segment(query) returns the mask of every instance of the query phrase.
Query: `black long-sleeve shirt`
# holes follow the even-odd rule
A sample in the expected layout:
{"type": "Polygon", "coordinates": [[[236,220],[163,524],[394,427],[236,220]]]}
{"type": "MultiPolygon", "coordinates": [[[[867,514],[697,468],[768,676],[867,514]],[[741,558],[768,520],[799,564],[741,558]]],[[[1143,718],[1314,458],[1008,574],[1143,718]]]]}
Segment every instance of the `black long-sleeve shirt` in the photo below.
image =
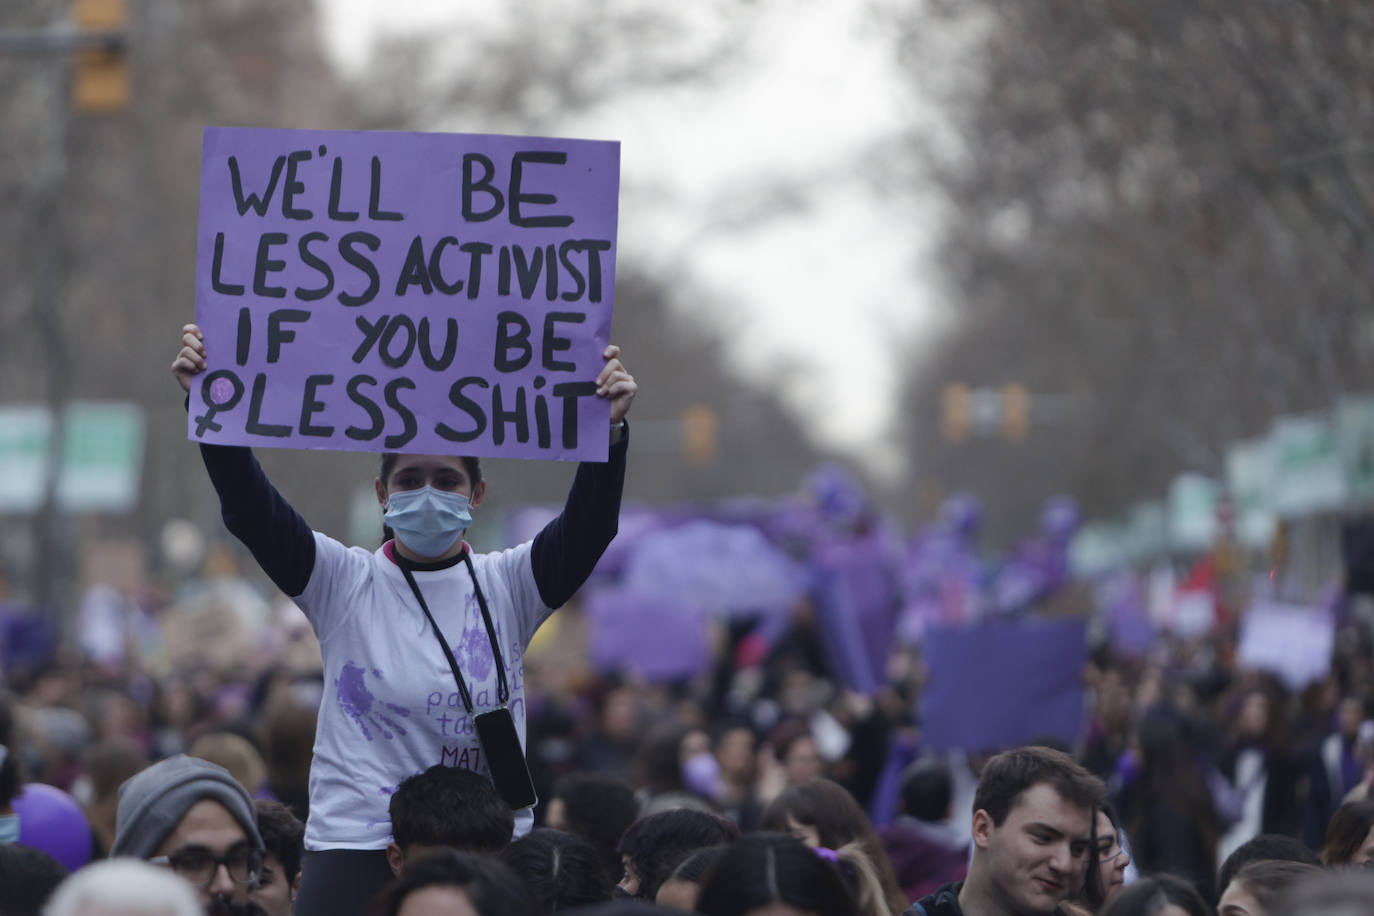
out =
{"type": "MultiPolygon", "coordinates": [[[[289,597],[298,597],[306,588],[315,563],[315,540],[310,526],[275,489],[249,447],[200,444],[202,459],[220,500],[222,517],[228,530],[244,544],[277,587],[289,597]]],[[[550,609],[563,606],[584,583],[617,532],[629,437],[627,423],[624,434],[611,448],[606,463],[580,463],[562,512],[536,535],[531,550],[531,566],[541,599],[550,609]]]]}

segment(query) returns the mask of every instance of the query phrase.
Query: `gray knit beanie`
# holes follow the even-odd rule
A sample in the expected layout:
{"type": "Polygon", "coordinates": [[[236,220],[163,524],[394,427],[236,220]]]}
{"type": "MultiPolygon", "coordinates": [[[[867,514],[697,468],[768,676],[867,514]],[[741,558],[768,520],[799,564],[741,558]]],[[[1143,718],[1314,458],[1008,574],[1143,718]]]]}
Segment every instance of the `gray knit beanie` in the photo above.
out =
{"type": "Polygon", "coordinates": [[[124,782],[119,789],[115,836],[109,856],[132,856],[141,859],[149,859],[194,804],[204,799],[211,799],[223,805],[243,828],[254,848],[263,849],[263,844],[257,826],[256,810],[248,793],[223,767],[205,760],[178,754],[146,768],[124,782]]]}

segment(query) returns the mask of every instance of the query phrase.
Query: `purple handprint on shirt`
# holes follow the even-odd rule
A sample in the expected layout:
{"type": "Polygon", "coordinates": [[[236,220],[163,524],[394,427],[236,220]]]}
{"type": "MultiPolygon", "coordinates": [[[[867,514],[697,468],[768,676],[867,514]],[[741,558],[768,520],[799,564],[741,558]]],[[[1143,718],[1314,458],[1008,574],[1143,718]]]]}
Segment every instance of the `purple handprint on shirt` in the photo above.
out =
{"type": "Polygon", "coordinates": [[[460,657],[460,669],[469,675],[473,683],[484,681],[491,673],[493,668],[493,660],[490,642],[480,610],[476,607],[475,596],[468,596],[464,630],[455,654],[460,657]]]}
{"type": "MultiPolygon", "coordinates": [[[[367,671],[363,668],[347,661],[335,683],[339,705],[358,725],[364,736],[369,742],[375,739],[368,727],[369,723],[386,739],[391,740],[398,734],[403,736],[407,734],[404,728],[388,715],[388,711],[400,717],[408,717],[411,711],[397,705],[378,701],[367,687],[365,679],[367,671]]],[[[382,672],[372,668],[372,675],[378,680],[382,680],[382,672]]]]}

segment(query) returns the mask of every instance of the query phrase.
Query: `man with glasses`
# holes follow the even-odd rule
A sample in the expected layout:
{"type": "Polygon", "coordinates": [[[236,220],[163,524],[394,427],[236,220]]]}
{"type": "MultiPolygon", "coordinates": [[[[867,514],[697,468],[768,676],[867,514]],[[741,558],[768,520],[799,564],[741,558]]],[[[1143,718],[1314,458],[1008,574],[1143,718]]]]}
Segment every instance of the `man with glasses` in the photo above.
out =
{"type": "Polygon", "coordinates": [[[111,856],[133,856],[171,869],[197,888],[207,916],[256,916],[262,911],[247,898],[261,877],[264,849],[253,804],[246,790],[222,766],[182,754],[160,761],[127,780],[120,788],[111,856]]]}

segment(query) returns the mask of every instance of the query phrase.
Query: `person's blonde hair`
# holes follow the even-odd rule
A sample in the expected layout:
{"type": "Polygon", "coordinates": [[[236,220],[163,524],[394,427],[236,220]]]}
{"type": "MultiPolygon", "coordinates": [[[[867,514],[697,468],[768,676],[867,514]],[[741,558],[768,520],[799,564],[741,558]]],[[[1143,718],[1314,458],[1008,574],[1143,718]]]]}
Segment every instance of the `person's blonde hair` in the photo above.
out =
{"type": "Polygon", "coordinates": [[[820,846],[836,851],[847,844],[858,844],[871,863],[884,890],[884,898],[890,911],[901,912],[907,902],[901,890],[891,861],[864,810],[849,790],[834,780],[820,777],[785,790],[766,806],[761,817],[761,829],[785,833],[790,831],[789,818],[799,824],[816,828],[820,846]]]}
{"type": "Polygon", "coordinates": [[[860,916],[893,916],[892,910],[888,904],[882,879],[876,865],[860,840],[842,845],[835,852],[842,870],[852,870],[853,876],[852,884],[860,916]]]}
{"type": "Polygon", "coordinates": [[[194,741],[188,751],[188,755],[223,766],[250,795],[261,789],[266,778],[267,768],[263,758],[251,742],[239,735],[231,732],[213,732],[203,735],[194,741]]]}

